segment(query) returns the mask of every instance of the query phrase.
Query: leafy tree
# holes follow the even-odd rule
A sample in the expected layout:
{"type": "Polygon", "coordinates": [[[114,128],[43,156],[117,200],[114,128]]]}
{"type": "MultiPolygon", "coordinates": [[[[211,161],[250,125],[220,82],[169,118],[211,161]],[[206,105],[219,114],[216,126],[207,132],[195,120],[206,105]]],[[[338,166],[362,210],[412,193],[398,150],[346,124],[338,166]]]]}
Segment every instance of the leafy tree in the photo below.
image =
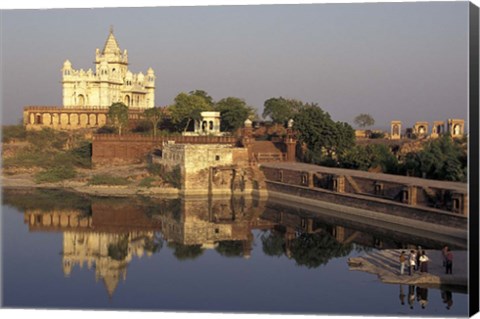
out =
{"type": "Polygon", "coordinates": [[[394,174],[398,172],[399,164],[397,159],[388,146],[381,144],[366,145],[368,146],[357,145],[346,151],[339,159],[339,165],[344,168],[364,170],[368,170],[372,168],[380,168],[382,172],[394,174]]]}
{"type": "Polygon", "coordinates": [[[216,103],[215,107],[216,111],[219,111],[221,116],[221,130],[224,131],[233,132],[242,127],[246,119],[255,114],[255,113],[251,107],[247,106],[246,102],[242,99],[234,97],[228,97],[222,99],[216,103]]]}
{"type": "Polygon", "coordinates": [[[286,99],[282,97],[277,98],[270,98],[264,102],[264,110],[262,116],[265,118],[270,117],[274,123],[285,124],[288,120],[292,119],[295,114],[304,106],[304,103],[298,100],[292,99],[286,99]]]}
{"type": "Polygon", "coordinates": [[[200,97],[204,99],[207,103],[209,105],[212,107],[214,106],[214,102],[213,99],[206,91],[202,90],[197,90],[193,91],[190,91],[189,94],[192,95],[200,97]]]}
{"type": "Polygon", "coordinates": [[[306,144],[308,150],[307,157],[307,161],[318,164],[330,160],[334,160],[338,154],[340,154],[354,145],[354,131],[348,123],[335,122],[331,119],[330,115],[314,104],[310,104],[300,109],[294,118],[294,128],[298,133],[299,141],[306,144]]]}
{"type": "Polygon", "coordinates": [[[360,127],[367,127],[371,126],[375,124],[375,120],[373,118],[370,114],[366,114],[362,113],[355,117],[354,122],[354,123],[360,127]]]}
{"type": "Polygon", "coordinates": [[[412,152],[407,155],[404,161],[404,170],[411,173],[416,176],[439,180],[460,181],[466,181],[467,175],[467,153],[458,142],[455,142],[449,135],[445,135],[437,139],[428,142],[422,151],[416,152],[412,152]]]}
{"type": "Polygon", "coordinates": [[[152,124],[153,128],[153,133],[156,138],[157,135],[157,127],[159,123],[163,120],[164,116],[164,114],[162,109],[158,107],[153,107],[155,108],[149,108],[144,111],[144,115],[147,120],[152,124]]]}
{"type": "Polygon", "coordinates": [[[128,108],[124,103],[118,102],[117,103],[113,103],[109,108],[108,117],[112,125],[118,129],[119,134],[120,136],[122,132],[122,128],[128,125],[128,108]]]}
{"type": "Polygon", "coordinates": [[[175,101],[173,105],[169,107],[169,111],[172,121],[177,127],[179,131],[186,131],[192,121],[196,121],[201,120],[201,112],[205,111],[209,111],[213,109],[213,108],[204,97],[197,95],[191,94],[187,94],[182,92],[176,96],[175,101]]]}

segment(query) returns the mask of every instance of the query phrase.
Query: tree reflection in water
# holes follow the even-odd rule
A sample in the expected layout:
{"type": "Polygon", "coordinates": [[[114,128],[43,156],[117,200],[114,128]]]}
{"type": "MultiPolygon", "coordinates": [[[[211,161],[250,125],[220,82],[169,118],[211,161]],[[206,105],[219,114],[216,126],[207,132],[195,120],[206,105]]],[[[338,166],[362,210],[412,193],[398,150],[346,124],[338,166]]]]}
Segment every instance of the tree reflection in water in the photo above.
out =
{"type": "Polygon", "coordinates": [[[201,255],[203,254],[204,250],[201,245],[186,245],[179,243],[174,242],[170,242],[166,245],[170,248],[174,250],[173,254],[177,259],[181,261],[188,260],[192,260],[197,258],[201,255]]]}
{"type": "Polygon", "coordinates": [[[297,263],[297,265],[301,265],[310,268],[315,268],[327,264],[330,259],[338,257],[343,257],[347,255],[352,251],[352,244],[343,245],[339,243],[329,234],[325,232],[310,234],[302,233],[292,241],[291,246],[292,257],[297,263]]]}

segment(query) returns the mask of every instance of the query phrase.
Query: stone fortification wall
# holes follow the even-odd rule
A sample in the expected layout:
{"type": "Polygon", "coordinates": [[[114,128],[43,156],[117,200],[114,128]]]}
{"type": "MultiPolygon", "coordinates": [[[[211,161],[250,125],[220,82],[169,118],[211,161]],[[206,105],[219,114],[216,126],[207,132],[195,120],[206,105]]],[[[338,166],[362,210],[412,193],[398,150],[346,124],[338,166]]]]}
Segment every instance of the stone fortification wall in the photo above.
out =
{"type": "Polygon", "coordinates": [[[92,149],[92,163],[95,165],[111,165],[117,163],[138,163],[146,161],[148,155],[156,150],[163,150],[163,144],[169,141],[173,141],[177,143],[194,144],[208,144],[235,145],[238,139],[231,137],[192,136],[166,136],[156,137],[137,134],[126,134],[120,136],[116,134],[98,134],[93,136],[92,149]]]}
{"type": "Polygon", "coordinates": [[[409,177],[363,172],[352,170],[338,169],[302,164],[289,165],[285,164],[263,164],[261,168],[265,175],[268,191],[283,192],[355,207],[369,209],[396,215],[415,215],[420,219],[433,222],[438,221],[449,222],[457,226],[466,226],[468,211],[468,198],[466,184],[460,183],[435,181],[409,177]]]}

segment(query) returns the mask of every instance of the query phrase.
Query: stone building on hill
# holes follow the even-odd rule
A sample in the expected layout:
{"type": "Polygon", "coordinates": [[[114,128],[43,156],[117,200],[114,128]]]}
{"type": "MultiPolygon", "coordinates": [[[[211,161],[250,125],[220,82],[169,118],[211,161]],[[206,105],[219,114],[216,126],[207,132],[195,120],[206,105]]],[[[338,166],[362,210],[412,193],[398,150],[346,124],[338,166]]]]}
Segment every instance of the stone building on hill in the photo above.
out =
{"type": "Polygon", "coordinates": [[[149,68],[144,76],[142,72],[135,74],[128,69],[128,54],[126,49],[122,52],[111,29],[102,51],[96,48],[95,61],[95,70],[74,69],[71,62],[67,60],[63,63],[62,78],[63,106],[25,106],[23,113],[23,123],[28,131],[46,127],[64,130],[71,130],[89,128],[98,128],[107,124],[107,117],[108,109],[113,103],[122,102],[129,107],[129,119],[133,121],[138,120],[145,109],[155,107],[155,75],[153,69],[149,68]]]}
{"type": "Polygon", "coordinates": [[[145,108],[154,107],[155,74],[152,68],[148,69],[146,75],[141,72],[137,74],[132,73],[128,68],[128,55],[127,50],[121,51],[112,29],[105,43],[103,50],[96,49],[95,58],[95,72],[90,69],[86,71],[73,69],[71,62],[67,60],[63,63],[62,74],[63,106],[66,108],[89,108],[94,107],[103,108],[107,108],[116,102],[122,102],[129,107],[140,108],[145,108]]]}

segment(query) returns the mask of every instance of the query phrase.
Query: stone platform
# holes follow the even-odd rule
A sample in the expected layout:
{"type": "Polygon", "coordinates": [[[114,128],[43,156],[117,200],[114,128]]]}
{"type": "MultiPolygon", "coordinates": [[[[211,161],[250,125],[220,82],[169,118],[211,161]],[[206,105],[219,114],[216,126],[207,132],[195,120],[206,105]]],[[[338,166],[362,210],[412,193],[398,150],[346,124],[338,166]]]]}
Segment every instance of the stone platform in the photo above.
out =
{"type": "MultiPolygon", "coordinates": [[[[404,275],[400,275],[400,268],[399,257],[402,250],[383,250],[365,254],[365,256],[349,258],[348,263],[351,270],[355,270],[369,272],[377,275],[381,281],[385,283],[398,284],[434,286],[443,285],[468,286],[468,255],[467,251],[453,251],[453,274],[445,274],[445,269],[442,264],[442,255],[440,250],[426,250],[426,254],[429,258],[428,269],[429,273],[422,273],[416,270],[410,277],[407,266],[404,275]]],[[[408,257],[409,250],[405,249],[406,255],[408,257]]]]}

